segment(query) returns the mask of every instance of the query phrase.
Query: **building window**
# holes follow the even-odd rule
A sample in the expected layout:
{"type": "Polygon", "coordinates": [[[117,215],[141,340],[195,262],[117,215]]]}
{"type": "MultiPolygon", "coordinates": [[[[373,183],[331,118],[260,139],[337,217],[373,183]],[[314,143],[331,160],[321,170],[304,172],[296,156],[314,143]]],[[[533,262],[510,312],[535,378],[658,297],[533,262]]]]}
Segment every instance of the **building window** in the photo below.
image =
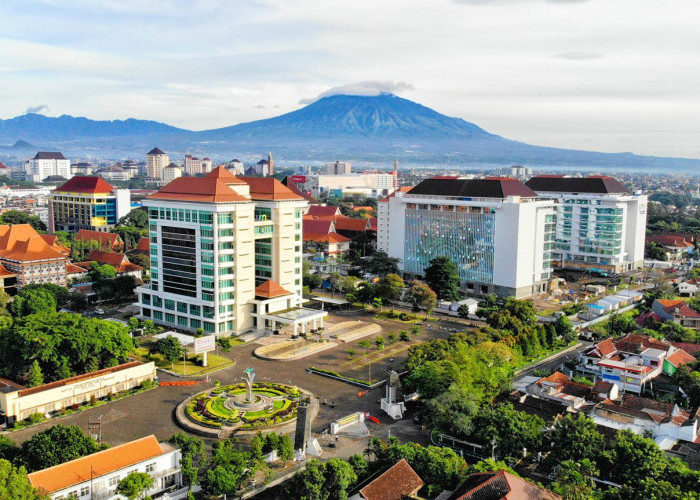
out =
{"type": "Polygon", "coordinates": [[[169,323],[175,323],[175,315],[171,313],[166,313],[165,316],[165,321],[169,323]]]}
{"type": "Polygon", "coordinates": [[[177,304],[177,310],[178,312],[187,313],[188,307],[189,306],[185,303],[179,302],[177,304]]]}
{"type": "Polygon", "coordinates": [[[153,313],[153,318],[156,320],[162,320],[163,318],[162,312],[157,310],[154,310],[153,313]]]}
{"type": "Polygon", "coordinates": [[[90,487],[88,486],[82,486],[80,490],[80,497],[89,495],[90,491],[90,487]]]}
{"type": "Polygon", "coordinates": [[[113,487],[117,485],[120,479],[120,476],[118,475],[116,476],[110,477],[108,481],[108,485],[111,487],[113,487]]]}
{"type": "Polygon", "coordinates": [[[190,319],[190,327],[193,328],[197,329],[201,328],[201,321],[197,319],[190,319]]]}
{"type": "Polygon", "coordinates": [[[145,470],[146,473],[152,473],[155,469],[155,462],[153,463],[147,464],[145,470]]]}
{"type": "Polygon", "coordinates": [[[182,316],[178,316],[177,319],[177,321],[178,325],[182,326],[187,327],[188,322],[187,318],[182,316]]]}
{"type": "Polygon", "coordinates": [[[190,305],[189,310],[191,315],[198,316],[200,316],[200,306],[196,305],[190,305]]]}
{"type": "Polygon", "coordinates": [[[208,322],[204,322],[203,325],[205,331],[208,332],[215,332],[215,324],[213,323],[208,322]]]}
{"type": "Polygon", "coordinates": [[[165,299],[164,301],[165,309],[172,310],[176,309],[175,308],[175,301],[174,301],[170,299],[165,299]]]}
{"type": "Polygon", "coordinates": [[[218,223],[221,224],[230,224],[233,222],[232,215],[231,213],[222,213],[218,214],[218,223]]]}

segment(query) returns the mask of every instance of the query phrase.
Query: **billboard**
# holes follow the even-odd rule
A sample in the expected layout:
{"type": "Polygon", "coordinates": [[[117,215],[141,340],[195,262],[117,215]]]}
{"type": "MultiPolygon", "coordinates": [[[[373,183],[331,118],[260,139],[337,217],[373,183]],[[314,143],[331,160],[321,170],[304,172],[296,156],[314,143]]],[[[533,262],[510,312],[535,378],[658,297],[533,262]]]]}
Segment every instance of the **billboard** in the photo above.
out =
{"type": "Polygon", "coordinates": [[[293,175],[291,178],[291,180],[295,183],[305,183],[306,181],[306,176],[304,175],[293,175]]]}
{"type": "Polygon", "coordinates": [[[194,339],[194,354],[211,351],[216,348],[216,339],[215,335],[209,335],[194,339]]]}

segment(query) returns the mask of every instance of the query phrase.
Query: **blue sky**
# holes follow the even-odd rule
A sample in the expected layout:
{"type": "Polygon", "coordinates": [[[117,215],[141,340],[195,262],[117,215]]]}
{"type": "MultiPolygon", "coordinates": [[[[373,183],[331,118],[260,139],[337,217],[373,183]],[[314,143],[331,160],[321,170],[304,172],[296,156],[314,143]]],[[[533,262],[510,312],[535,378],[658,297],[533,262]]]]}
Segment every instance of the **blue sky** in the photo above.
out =
{"type": "Polygon", "coordinates": [[[145,118],[191,129],[213,128],[268,117],[297,109],[309,100],[335,87],[368,93],[374,88],[389,90],[449,115],[461,117],[505,137],[542,145],[700,158],[700,101],[700,31],[695,27],[700,14],[700,2],[683,0],[352,0],[197,1],[133,0],[3,0],[0,7],[0,118],[10,118],[35,108],[48,115],[68,114],[99,119],[145,118]]]}

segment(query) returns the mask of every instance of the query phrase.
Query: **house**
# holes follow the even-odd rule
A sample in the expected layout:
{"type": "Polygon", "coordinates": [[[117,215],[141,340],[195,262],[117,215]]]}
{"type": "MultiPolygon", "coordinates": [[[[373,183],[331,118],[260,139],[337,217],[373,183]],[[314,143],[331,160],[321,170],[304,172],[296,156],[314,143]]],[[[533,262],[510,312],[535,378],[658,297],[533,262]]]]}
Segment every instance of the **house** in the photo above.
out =
{"type": "Polygon", "coordinates": [[[16,224],[11,226],[5,225],[0,225],[0,263],[7,272],[3,274],[4,287],[8,287],[7,280],[11,282],[14,277],[17,289],[27,284],[38,284],[51,283],[66,287],[66,267],[68,260],[67,256],[45,240],[30,224],[16,224]]]}
{"type": "Polygon", "coordinates": [[[497,471],[472,474],[464,481],[450,494],[441,498],[448,500],[561,500],[562,497],[526,480],[517,477],[505,471],[497,471]]]}
{"type": "Polygon", "coordinates": [[[119,252],[124,248],[124,244],[121,238],[117,233],[94,231],[90,230],[80,229],[75,236],[75,241],[81,241],[85,243],[92,241],[99,242],[102,250],[110,250],[115,252],[119,252]]]}
{"type": "Polygon", "coordinates": [[[591,399],[592,393],[592,389],[589,385],[574,382],[570,380],[568,376],[560,372],[554,372],[553,374],[542,378],[526,387],[526,392],[541,398],[556,401],[563,406],[578,410],[582,409],[589,404],[588,399],[591,399]]]}
{"type": "Polygon", "coordinates": [[[187,498],[187,488],[183,486],[180,464],[181,456],[180,450],[167,443],[159,443],[155,436],[151,435],[58,465],[28,474],[28,478],[33,487],[47,492],[51,500],[61,500],[67,498],[89,499],[98,498],[103,500],[124,498],[115,492],[119,481],[132,472],[146,473],[155,479],[153,487],[148,490],[147,494],[153,497],[160,496],[171,499],[187,498]]]}
{"type": "Polygon", "coordinates": [[[678,349],[664,359],[663,372],[668,375],[672,375],[675,374],[679,367],[689,363],[694,363],[698,360],[695,357],[682,349],[678,349]]]}
{"type": "Polygon", "coordinates": [[[652,305],[652,311],[658,315],[664,321],[671,321],[687,328],[700,331],[700,313],[694,310],[684,300],[662,299],[656,299],[652,305]]]}
{"type": "Polygon", "coordinates": [[[136,247],[132,249],[127,251],[127,255],[132,255],[136,254],[145,256],[150,257],[150,239],[147,237],[141,237],[138,242],[136,247]]]}
{"type": "Polygon", "coordinates": [[[687,281],[678,283],[676,286],[676,294],[681,297],[695,297],[700,289],[700,280],[692,279],[687,281]]]}
{"type": "Polygon", "coordinates": [[[405,498],[413,498],[424,484],[423,480],[418,476],[405,459],[402,459],[385,471],[377,475],[371,477],[355,488],[356,493],[351,492],[347,500],[401,500],[405,498]]]}
{"type": "Polygon", "coordinates": [[[305,249],[316,252],[321,251],[327,256],[344,254],[349,252],[351,239],[341,235],[335,231],[335,224],[333,220],[320,220],[305,218],[303,220],[303,236],[305,249]]]}
{"type": "Polygon", "coordinates": [[[641,335],[629,334],[623,338],[616,340],[608,338],[582,351],[579,356],[579,364],[575,370],[587,376],[616,384],[624,392],[640,393],[645,384],[662,373],[665,358],[677,350],[671,344],[641,335]]]}
{"type": "Polygon", "coordinates": [[[143,267],[131,263],[125,254],[111,252],[107,252],[99,250],[92,250],[88,256],[87,262],[96,262],[99,264],[107,264],[113,267],[116,271],[117,275],[130,275],[138,279],[141,279],[143,271],[143,267]]]}
{"type": "Polygon", "coordinates": [[[661,234],[659,235],[651,235],[646,237],[646,242],[652,242],[661,245],[671,259],[676,260],[682,258],[684,253],[692,253],[694,247],[693,243],[686,241],[685,236],[673,235],[665,235],[661,234]]]}

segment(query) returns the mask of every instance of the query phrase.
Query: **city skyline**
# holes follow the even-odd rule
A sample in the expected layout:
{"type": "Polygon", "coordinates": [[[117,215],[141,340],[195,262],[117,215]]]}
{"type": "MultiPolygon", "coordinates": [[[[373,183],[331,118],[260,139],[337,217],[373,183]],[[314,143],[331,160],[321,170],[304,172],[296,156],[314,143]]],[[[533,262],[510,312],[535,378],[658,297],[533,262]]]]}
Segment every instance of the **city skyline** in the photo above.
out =
{"type": "Polygon", "coordinates": [[[647,1],[622,0],[613,4],[601,1],[521,0],[357,3],[297,1],[287,2],[117,2],[49,1],[0,5],[0,15],[9,21],[0,42],[0,101],[3,119],[32,111],[54,116],[64,114],[100,119],[144,118],[194,130],[215,128],[275,116],[299,108],[319,96],[343,92],[354,93],[393,92],[446,114],[474,122],[492,133],[538,145],[612,152],[626,151],[663,156],[700,157],[694,138],[700,128],[694,89],[700,81],[700,70],[688,62],[695,60],[693,15],[700,7],[685,3],[673,9],[647,1]]]}

